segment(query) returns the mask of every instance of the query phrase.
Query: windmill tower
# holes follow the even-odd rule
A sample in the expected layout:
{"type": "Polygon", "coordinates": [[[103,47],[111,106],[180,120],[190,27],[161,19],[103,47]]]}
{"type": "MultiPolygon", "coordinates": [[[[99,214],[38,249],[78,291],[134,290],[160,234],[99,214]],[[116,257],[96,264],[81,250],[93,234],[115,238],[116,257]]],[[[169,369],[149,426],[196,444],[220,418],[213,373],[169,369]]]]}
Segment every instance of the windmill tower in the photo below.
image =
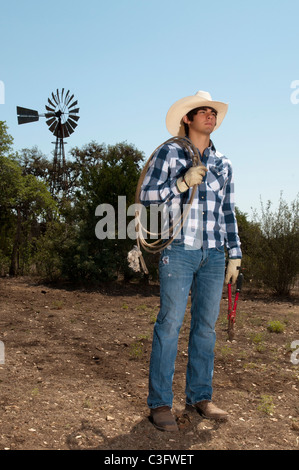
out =
{"type": "Polygon", "coordinates": [[[64,145],[65,145],[64,139],[70,136],[74,131],[78,124],[79,116],[78,101],[74,99],[74,95],[68,90],[65,94],[64,88],[62,88],[61,92],[57,89],[55,94],[52,92],[45,107],[46,109],[46,114],[39,114],[38,111],[17,106],[18,124],[23,124],[38,121],[40,117],[44,117],[51,133],[56,137],[53,164],[52,187],[51,189],[53,193],[56,187],[57,190],[58,181],[61,181],[61,188],[62,190],[66,189],[66,176],[65,167],[66,165],[64,145]]]}

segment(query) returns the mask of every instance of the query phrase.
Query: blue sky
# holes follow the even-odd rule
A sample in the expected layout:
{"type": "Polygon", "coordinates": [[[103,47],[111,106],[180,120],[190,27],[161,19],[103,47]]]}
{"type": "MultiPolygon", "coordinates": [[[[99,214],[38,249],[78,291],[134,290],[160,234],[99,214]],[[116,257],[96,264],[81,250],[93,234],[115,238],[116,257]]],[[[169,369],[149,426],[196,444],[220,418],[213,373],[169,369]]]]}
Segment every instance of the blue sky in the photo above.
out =
{"type": "Polygon", "coordinates": [[[44,121],[18,126],[16,115],[16,105],[32,108],[42,112],[51,92],[64,87],[74,93],[79,102],[80,118],[78,127],[67,141],[66,150],[94,141],[109,144],[125,141],[134,145],[148,157],[157,146],[170,137],[165,126],[165,117],[169,108],[176,100],[203,90],[209,91],[214,99],[229,102],[229,111],[222,125],[212,136],[215,147],[232,161],[235,175],[236,203],[240,210],[252,214],[251,208],[260,209],[260,198],[265,202],[270,199],[276,206],[281,190],[286,201],[294,200],[298,192],[299,104],[292,103],[291,96],[299,86],[291,88],[292,81],[299,80],[299,4],[298,0],[241,2],[236,0],[205,2],[198,0],[181,1],[175,0],[68,0],[47,2],[39,0],[10,0],[1,2],[0,19],[0,36],[1,46],[0,79],[5,88],[4,104],[0,104],[0,119],[6,122],[13,137],[15,150],[36,146],[51,159],[54,139],[44,121]]]}

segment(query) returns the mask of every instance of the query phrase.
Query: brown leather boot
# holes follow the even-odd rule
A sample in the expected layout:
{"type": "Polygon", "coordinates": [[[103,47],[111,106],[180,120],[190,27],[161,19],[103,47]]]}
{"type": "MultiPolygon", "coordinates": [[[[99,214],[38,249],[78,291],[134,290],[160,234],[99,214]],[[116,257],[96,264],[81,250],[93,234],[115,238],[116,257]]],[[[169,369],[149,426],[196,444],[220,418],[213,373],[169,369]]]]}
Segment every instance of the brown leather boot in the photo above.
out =
{"type": "Polygon", "coordinates": [[[151,409],[150,414],[151,420],[155,427],[160,430],[163,431],[167,431],[174,432],[178,431],[178,426],[169,406],[163,406],[157,408],[151,409]]]}
{"type": "Polygon", "coordinates": [[[187,405],[185,409],[190,410],[195,409],[199,414],[205,418],[210,419],[218,420],[220,421],[224,421],[228,419],[228,413],[222,410],[213,404],[208,400],[204,400],[191,405],[187,405]]]}

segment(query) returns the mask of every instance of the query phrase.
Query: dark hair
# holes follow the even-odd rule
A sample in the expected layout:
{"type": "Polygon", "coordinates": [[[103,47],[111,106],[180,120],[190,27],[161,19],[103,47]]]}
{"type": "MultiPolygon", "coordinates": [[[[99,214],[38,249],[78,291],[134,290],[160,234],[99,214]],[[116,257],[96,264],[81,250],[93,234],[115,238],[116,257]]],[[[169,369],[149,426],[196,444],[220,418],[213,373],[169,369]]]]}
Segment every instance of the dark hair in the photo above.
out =
{"type": "MultiPolygon", "coordinates": [[[[193,109],[186,114],[187,117],[189,121],[193,122],[193,117],[196,115],[199,110],[204,109],[212,109],[216,114],[217,117],[217,112],[214,108],[207,106],[201,106],[203,107],[198,107],[193,109]]],[[[187,123],[183,122],[184,126],[185,134],[187,137],[189,134],[189,126],[187,123]]]]}

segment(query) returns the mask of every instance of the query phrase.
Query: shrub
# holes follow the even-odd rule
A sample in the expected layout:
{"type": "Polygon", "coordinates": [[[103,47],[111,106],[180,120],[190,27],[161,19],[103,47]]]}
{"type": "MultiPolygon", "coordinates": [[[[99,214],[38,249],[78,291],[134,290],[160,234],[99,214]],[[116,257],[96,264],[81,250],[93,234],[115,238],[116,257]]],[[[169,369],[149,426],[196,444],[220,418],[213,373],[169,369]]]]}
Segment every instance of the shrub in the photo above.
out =
{"type": "Polygon", "coordinates": [[[272,397],[268,395],[262,395],[258,406],[258,410],[264,413],[269,415],[273,414],[275,408],[272,397]]]}
{"type": "Polygon", "coordinates": [[[279,321],[270,321],[267,327],[268,331],[278,333],[283,333],[285,328],[285,325],[279,321]]]}
{"type": "Polygon", "coordinates": [[[283,199],[281,194],[278,208],[276,212],[271,211],[271,203],[269,200],[265,208],[262,203],[262,214],[259,220],[259,223],[262,235],[256,248],[255,257],[255,261],[256,277],[262,280],[263,284],[268,287],[278,295],[282,296],[289,295],[291,289],[294,285],[299,272],[299,195],[289,206],[283,199]]]}

